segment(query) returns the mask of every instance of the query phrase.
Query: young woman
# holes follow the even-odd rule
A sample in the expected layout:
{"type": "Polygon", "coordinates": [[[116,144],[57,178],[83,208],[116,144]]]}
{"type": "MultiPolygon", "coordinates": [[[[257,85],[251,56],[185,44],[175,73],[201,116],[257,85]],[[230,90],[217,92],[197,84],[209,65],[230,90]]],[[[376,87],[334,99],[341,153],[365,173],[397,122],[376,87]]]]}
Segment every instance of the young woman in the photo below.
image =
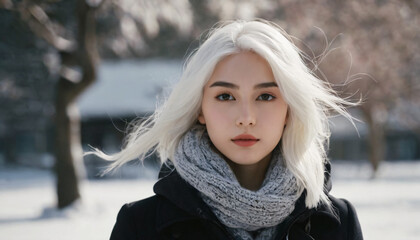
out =
{"type": "Polygon", "coordinates": [[[158,181],[154,187],[155,196],[124,205],[120,211],[111,236],[111,240],[136,239],[267,239],[362,239],[362,234],[355,210],[348,201],[334,198],[328,193],[330,189],[330,166],[326,158],[326,149],[329,137],[328,116],[332,110],[352,120],[343,107],[349,103],[335,95],[331,89],[305,66],[299,51],[292,43],[287,34],[274,24],[264,21],[236,21],[223,24],[212,31],[207,39],[189,59],[182,76],[164,105],[130,134],[122,151],[112,156],[97,152],[103,158],[113,160],[111,170],[135,158],[143,158],[152,151],[157,151],[164,164],[158,181]]]}

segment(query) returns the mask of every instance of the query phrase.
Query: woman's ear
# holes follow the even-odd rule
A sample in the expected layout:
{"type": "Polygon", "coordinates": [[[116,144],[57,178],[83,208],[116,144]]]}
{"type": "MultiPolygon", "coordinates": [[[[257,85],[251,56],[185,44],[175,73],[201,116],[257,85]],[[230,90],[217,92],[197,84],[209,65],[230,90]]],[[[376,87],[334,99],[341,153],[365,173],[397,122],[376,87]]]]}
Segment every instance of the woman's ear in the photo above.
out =
{"type": "Polygon", "coordinates": [[[198,117],[198,121],[202,124],[205,125],[206,121],[205,122],[205,118],[202,112],[201,111],[198,117]]]}

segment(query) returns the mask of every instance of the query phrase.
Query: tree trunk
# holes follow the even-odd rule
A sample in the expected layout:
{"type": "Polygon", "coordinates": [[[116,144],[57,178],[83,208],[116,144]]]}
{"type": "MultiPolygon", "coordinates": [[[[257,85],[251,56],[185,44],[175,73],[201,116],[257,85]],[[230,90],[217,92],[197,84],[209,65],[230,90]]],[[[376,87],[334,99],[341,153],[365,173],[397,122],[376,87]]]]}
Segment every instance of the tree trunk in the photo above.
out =
{"type": "Polygon", "coordinates": [[[375,115],[373,113],[373,106],[362,106],[361,108],[368,126],[368,149],[369,147],[368,153],[368,157],[373,169],[373,173],[372,177],[375,177],[380,164],[383,160],[385,156],[385,144],[386,144],[385,140],[384,127],[382,122],[375,119],[375,115]]]}
{"type": "Polygon", "coordinates": [[[80,124],[80,119],[77,107],[75,102],[78,96],[89,86],[96,80],[96,62],[97,58],[95,22],[95,10],[98,5],[94,6],[88,5],[85,0],[79,0],[77,9],[78,23],[77,49],[73,52],[61,52],[62,66],[62,75],[58,83],[56,91],[56,129],[55,133],[56,139],[56,163],[55,168],[57,180],[57,186],[58,208],[63,208],[71,204],[81,197],[79,191],[78,182],[79,176],[84,169],[83,160],[83,155],[81,143],[80,124]],[[73,74],[68,74],[70,66],[77,66],[81,71],[81,76],[73,74]]]}
{"type": "Polygon", "coordinates": [[[62,79],[60,79],[57,89],[56,103],[55,134],[55,154],[56,160],[55,169],[57,181],[57,186],[58,208],[64,208],[80,198],[79,185],[78,180],[82,173],[83,164],[82,160],[83,160],[80,136],[80,121],[77,108],[73,102],[66,99],[64,94],[66,90],[62,79]]]}

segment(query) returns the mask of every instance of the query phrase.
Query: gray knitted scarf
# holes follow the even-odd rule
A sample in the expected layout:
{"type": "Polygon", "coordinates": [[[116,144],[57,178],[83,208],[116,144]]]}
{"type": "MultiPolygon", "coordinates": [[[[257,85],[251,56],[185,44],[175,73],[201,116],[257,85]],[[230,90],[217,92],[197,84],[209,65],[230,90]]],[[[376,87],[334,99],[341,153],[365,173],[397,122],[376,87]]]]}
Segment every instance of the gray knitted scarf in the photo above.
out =
{"type": "Polygon", "coordinates": [[[212,150],[210,139],[207,134],[198,128],[193,128],[182,138],[179,144],[174,157],[174,164],[176,169],[182,178],[199,191],[203,200],[212,210],[217,217],[237,239],[273,239],[276,234],[276,230],[275,226],[282,222],[294,209],[295,203],[298,198],[298,189],[295,178],[291,172],[283,166],[280,150],[276,149],[273,153],[272,159],[264,181],[260,189],[256,191],[252,191],[244,188],[240,185],[231,169],[224,159],[217,153],[212,150]]]}

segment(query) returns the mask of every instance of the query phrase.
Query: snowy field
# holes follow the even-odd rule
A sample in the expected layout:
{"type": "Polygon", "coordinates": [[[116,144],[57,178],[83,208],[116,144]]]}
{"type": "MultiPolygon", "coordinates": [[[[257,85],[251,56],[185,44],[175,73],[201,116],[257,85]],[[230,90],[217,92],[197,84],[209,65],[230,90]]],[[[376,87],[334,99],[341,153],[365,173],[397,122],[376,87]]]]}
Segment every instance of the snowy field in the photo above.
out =
{"type": "MultiPolygon", "coordinates": [[[[55,211],[52,207],[55,203],[54,180],[53,175],[48,171],[19,168],[9,169],[1,168],[0,173],[0,240],[50,240],[64,239],[91,240],[108,239],[118,211],[122,204],[152,195],[153,180],[105,180],[85,181],[82,187],[83,201],[70,208],[60,212],[55,211]]],[[[349,199],[355,205],[361,223],[365,238],[369,240],[418,240],[420,235],[420,161],[412,162],[384,163],[380,169],[378,176],[375,180],[369,180],[370,172],[368,164],[339,163],[333,164],[333,195],[349,199]]]]}

